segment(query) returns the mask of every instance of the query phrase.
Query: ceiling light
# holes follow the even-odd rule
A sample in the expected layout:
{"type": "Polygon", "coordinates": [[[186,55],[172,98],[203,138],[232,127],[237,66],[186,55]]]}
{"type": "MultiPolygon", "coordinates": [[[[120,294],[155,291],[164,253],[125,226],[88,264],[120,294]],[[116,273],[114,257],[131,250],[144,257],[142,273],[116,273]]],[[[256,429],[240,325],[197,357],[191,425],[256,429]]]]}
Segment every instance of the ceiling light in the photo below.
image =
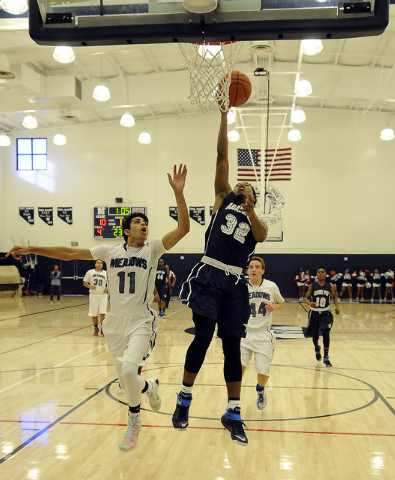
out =
{"type": "Polygon", "coordinates": [[[236,114],[234,110],[232,109],[230,109],[227,115],[227,121],[228,125],[235,123],[236,119],[236,114]]]}
{"type": "Polygon", "coordinates": [[[230,130],[227,134],[228,139],[232,142],[236,142],[240,139],[240,135],[238,131],[234,129],[232,130],[230,130]]]}
{"type": "Polygon", "coordinates": [[[221,52],[221,45],[209,44],[203,44],[199,46],[198,50],[198,54],[204,58],[211,59],[212,59],[218,54],[221,52]]]}
{"type": "Polygon", "coordinates": [[[109,89],[104,85],[97,85],[94,90],[93,93],[93,97],[95,100],[103,102],[109,100],[111,97],[109,89]]]}
{"type": "Polygon", "coordinates": [[[315,55],[319,53],[323,50],[323,45],[321,40],[319,39],[306,39],[301,41],[301,49],[302,53],[303,53],[310,56],[315,55]]]}
{"type": "Polygon", "coordinates": [[[184,0],[183,5],[185,9],[193,13],[198,13],[198,14],[211,12],[217,8],[217,0],[184,0]]]}
{"type": "Polygon", "coordinates": [[[75,57],[72,47],[66,46],[56,46],[54,50],[53,57],[57,62],[67,64],[67,63],[71,63],[74,61],[75,57]]]}
{"type": "Polygon", "coordinates": [[[24,127],[28,129],[34,129],[38,127],[38,124],[37,119],[30,114],[27,114],[23,120],[22,125],[24,127]]]}
{"type": "Polygon", "coordinates": [[[138,140],[138,142],[143,144],[147,144],[151,143],[151,135],[145,130],[143,130],[140,134],[138,140]]]}
{"type": "Polygon", "coordinates": [[[310,95],[312,92],[312,88],[311,84],[308,80],[304,79],[300,79],[296,81],[295,85],[295,89],[294,91],[295,95],[303,97],[310,95]]]}
{"type": "Polygon", "coordinates": [[[299,141],[301,138],[301,134],[299,130],[298,129],[292,128],[288,133],[288,140],[295,142],[295,141],[299,141]]]}
{"type": "Polygon", "coordinates": [[[9,136],[4,132],[0,135],[0,146],[2,147],[6,147],[10,146],[11,142],[11,140],[9,136]]]}
{"type": "Polygon", "coordinates": [[[394,130],[388,126],[386,128],[381,131],[381,133],[380,138],[385,141],[389,141],[395,138],[394,130]]]}
{"type": "Polygon", "coordinates": [[[291,116],[291,122],[294,123],[302,123],[306,120],[306,116],[304,111],[299,107],[296,107],[292,109],[291,116]]]}
{"type": "Polygon", "coordinates": [[[53,141],[53,143],[60,146],[65,145],[67,141],[65,135],[64,135],[60,132],[59,132],[54,136],[53,141]]]}
{"type": "Polygon", "coordinates": [[[133,127],[135,124],[135,120],[133,116],[129,112],[125,112],[122,116],[120,120],[120,125],[124,127],[133,127]]]}
{"type": "Polygon", "coordinates": [[[28,7],[27,0],[1,0],[0,5],[3,9],[5,11],[11,14],[15,15],[19,15],[25,13],[28,9],[28,7]]]}

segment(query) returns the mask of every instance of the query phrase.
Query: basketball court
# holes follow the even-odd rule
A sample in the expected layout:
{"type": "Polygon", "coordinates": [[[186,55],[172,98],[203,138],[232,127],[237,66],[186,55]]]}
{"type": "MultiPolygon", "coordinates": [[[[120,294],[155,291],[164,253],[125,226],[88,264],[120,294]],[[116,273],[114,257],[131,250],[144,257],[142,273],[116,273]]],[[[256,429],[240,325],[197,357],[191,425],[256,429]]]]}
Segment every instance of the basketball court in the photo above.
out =
{"type": "Polygon", "coordinates": [[[3,294],[0,322],[1,392],[0,400],[2,448],[0,469],[4,479],[115,479],[135,478],[154,479],[250,479],[260,475],[275,479],[323,478],[329,480],[343,478],[371,478],[392,479],[395,466],[393,451],[395,420],[395,405],[392,385],[395,372],[393,366],[395,308],[393,304],[371,304],[341,303],[341,314],[336,317],[331,337],[331,370],[316,362],[311,339],[301,338],[300,327],[306,326],[307,314],[298,303],[287,300],[284,310],[276,313],[274,322],[278,339],[267,391],[268,403],[264,411],[258,411],[255,404],[255,374],[253,364],[248,367],[243,381],[242,406],[249,442],[246,448],[234,444],[220,422],[226,403],[220,338],[214,338],[195,386],[189,429],[185,432],[174,431],[171,420],[182,377],[184,355],[192,336],[184,331],[193,326],[189,309],[176,301],[171,301],[166,320],[161,320],[156,346],[143,372],[144,377],[159,376],[162,405],[159,413],[152,413],[143,395],[142,430],[137,448],[129,453],[120,452],[117,446],[124,433],[126,422],[125,394],[119,389],[112,361],[104,337],[93,337],[86,297],[63,297],[61,304],[50,305],[47,297],[13,297],[3,294]]]}

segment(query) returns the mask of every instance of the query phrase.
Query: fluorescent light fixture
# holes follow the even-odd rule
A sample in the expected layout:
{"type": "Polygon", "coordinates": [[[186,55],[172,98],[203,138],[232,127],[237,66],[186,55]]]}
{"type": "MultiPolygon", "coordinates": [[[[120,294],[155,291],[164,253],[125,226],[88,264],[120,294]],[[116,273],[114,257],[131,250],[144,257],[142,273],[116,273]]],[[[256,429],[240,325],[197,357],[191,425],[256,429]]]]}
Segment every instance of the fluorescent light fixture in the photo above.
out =
{"type": "Polygon", "coordinates": [[[288,133],[288,140],[295,142],[295,141],[299,141],[301,138],[301,134],[299,130],[298,129],[292,128],[288,133]]]}
{"type": "Polygon", "coordinates": [[[135,120],[133,116],[129,112],[125,112],[122,116],[120,120],[120,125],[124,127],[133,127],[135,124],[135,120]]]}
{"type": "Polygon", "coordinates": [[[183,5],[185,9],[193,13],[197,13],[199,14],[211,12],[217,8],[217,0],[184,0],[183,5]]]}
{"type": "Polygon", "coordinates": [[[232,109],[230,109],[227,115],[227,121],[228,125],[230,125],[236,122],[236,114],[234,110],[232,109]]]}
{"type": "Polygon", "coordinates": [[[308,80],[304,79],[298,79],[300,80],[295,83],[295,89],[294,91],[295,95],[303,97],[307,96],[311,94],[313,90],[311,84],[308,80]]]}
{"type": "Polygon", "coordinates": [[[57,62],[65,64],[74,62],[75,57],[74,52],[72,48],[73,47],[65,46],[56,46],[54,50],[53,57],[57,62]]]}
{"type": "Polygon", "coordinates": [[[138,140],[138,142],[143,144],[147,144],[151,143],[151,135],[145,130],[143,130],[140,134],[138,140]]]}
{"type": "Polygon", "coordinates": [[[395,138],[394,130],[388,126],[386,128],[381,131],[381,133],[380,138],[385,141],[389,141],[395,138]]]}
{"type": "Polygon", "coordinates": [[[238,131],[234,129],[232,130],[230,130],[227,134],[228,139],[232,142],[236,142],[240,139],[240,135],[238,131]]]}
{"type": "Polygon", "coordinates": [[[34,129],[38,127],[38,124],[37,119],[30,114],[27,114],[23,120],[22,125],[24,127],[28,129],[34,129]]]}
{"type": "Polygon", "coordinates": [[[294,123],[302,123],[306,120],[306,116],[304,111],[301,109],[302,108],[298,106],[293,109],[292,108],[291,118],[291,122],[294,123]]]}
{"type": "Polygon", "coordinates": [[[60,146],[65,145],[67,141],[65,135],[64,135],[60,132],[59,132],[54,136],[53,141],[53,143],[60,146]]]}
{"type": "Polygon", "coordinates": [[[8,13],[15,15],[19,15],[25,13],[28,9],[28,5],[27,0],[1,0],[0,5],[3,9],[5,11],[8,13]]]}
{"type": "Polygon", "coordinates": [[[2,147],[6,147],[10,146],[11,142],[11,140],[9,136],[4,132],[0,135],[0,146],[2,147]]]}
{"type": "Polygon", "coordinates": [[[211,59],[212,59],[218,54],[221,52],[221,45],[201,44],[198,49],[198,54],[204,58],[211,59]]]}
{"type": "Polygon", "coordinates": [[[323,45],[321,40],[319,39],[306,39],[301,41],[301,49],[304,54],[311,56],[315,55],[319,53],[323,50],[323,45]]]}
{"type": "Polygon", "coordinates": [[[111,97],[109,89],[104,85],[97,85],[94,90],[93,93],[93,98],[98,101],[105,102],[103,101],[108,101],[111,97]]]}

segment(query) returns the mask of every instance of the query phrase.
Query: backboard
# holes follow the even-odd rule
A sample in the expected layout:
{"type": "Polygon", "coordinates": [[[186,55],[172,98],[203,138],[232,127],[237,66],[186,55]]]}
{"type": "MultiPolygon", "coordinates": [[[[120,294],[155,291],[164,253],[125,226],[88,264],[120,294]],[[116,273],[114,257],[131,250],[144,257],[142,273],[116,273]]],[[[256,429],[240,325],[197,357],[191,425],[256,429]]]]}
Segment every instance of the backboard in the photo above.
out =
{"type": "Polygon", "coordinates": [[[29,0],[29,32],[32,39],[41,45],[58,45],[81,46],[191,42],[218,42],[316,38],[329,39],[379,35],[385,30],[389,19],[389,0],[354,1],[348,2],[333,0],[224,0],[218,1],[216,10],[203,14],[192,13],[183,8],[183,0],[64,0],[60,1],[38,0],[29,0]]]}

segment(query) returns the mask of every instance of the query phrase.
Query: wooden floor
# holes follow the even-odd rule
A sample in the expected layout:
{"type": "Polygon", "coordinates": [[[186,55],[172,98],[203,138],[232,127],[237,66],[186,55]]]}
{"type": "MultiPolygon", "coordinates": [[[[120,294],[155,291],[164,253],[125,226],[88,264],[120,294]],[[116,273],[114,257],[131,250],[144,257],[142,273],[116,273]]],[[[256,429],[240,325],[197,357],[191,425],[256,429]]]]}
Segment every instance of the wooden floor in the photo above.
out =
{"type": "Polygon", "coordinates": [[[1,480],[40,479],[144,480],[148,479],[245,480],[258,479],[301,480],[395,479],[395,304],[342,303],[331,334],[331,370],[316,362],[311,339],[301,338],[300,327],[306,325],[307,315],[303,307],[296,302],[287,301],[284,310],[275,315],[274,324],[296,328],[277,327],[280,336],[297,337],[278,340],[267,391],[268,403],[264,411],[258,411],[255,404],[255,372],[252,363],[247,370],[242,389],[242,415],[248,429],[249,446],[245,447],[235,445],[219,420],[226,406],[226,393],[223,384],[221,341],[214,337],[195,387],[189,429],[180,433],[171,427],[171,417],[180,385],[186,349],[193,337],[184,331],[193,326],[189,309],[178,302],[171,302],[166,321],[162,319],[156,347],[144,371],[145,378],[159,376],[162,407],[159,413],[151,413],[143,395],[142,430],[137,448],[128,454],[118,450],[118,443],[124,434],[127,412],[124,395],[115,381],[116,375],[104,337],[94,337],[85,297],[63,297],[61,304],[50,304],[48,297],[12,297],[4,293],[0,298],[0,474],[1,480]]]}

